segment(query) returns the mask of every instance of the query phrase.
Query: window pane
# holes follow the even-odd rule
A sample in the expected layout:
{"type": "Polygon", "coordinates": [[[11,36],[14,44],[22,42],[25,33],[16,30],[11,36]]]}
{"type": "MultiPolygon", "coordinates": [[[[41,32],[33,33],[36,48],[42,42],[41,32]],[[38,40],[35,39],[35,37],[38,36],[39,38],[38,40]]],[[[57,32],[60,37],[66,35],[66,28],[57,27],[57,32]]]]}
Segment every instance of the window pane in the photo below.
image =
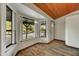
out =
{"type": "Polygon", "coordinates": [[[43,22],[40,27],[40,37],[46,37],[46,22],[43,22]]]}
{"type": "Polygon", "coordinates": [[[23,40],[26,40],[26,36],[27,32],[26,34],[26,28],[24,24],[23,25],[23,34],[22,32],[23,36],[23,40]]]}
{"type": "Polygon", "coordinates": [[[7,5],[6,7],[6,47],[10,46],[12,43],[12,11],[7,5]]]}
{"type": "MultiPolygon", "coordinates": [[[[35,38],[35,25],[34,24],[30,24],[28,27],[28,31],[27,38],[35,38]]],[[[34,22],[33,21],[33,23],[34,23],[34,22]]]]}
{"type": "Polygon", "coordinates": [[[35,28],[34,21],[30,20],[32,21],[25,20],[27,21],[23,21],[23,34],[22,32],[23,36],[23,40],[35,38],[35,28]]]}

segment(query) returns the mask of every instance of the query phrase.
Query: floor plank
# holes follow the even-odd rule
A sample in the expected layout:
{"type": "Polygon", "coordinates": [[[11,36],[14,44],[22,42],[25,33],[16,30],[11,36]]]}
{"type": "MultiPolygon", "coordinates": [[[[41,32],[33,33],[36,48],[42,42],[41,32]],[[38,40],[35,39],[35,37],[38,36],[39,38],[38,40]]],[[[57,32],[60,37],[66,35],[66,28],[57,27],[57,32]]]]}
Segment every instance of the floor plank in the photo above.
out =
{"type": "Polygon", "coordinates": [[[39,43],[32,46],[28,48],[26,48],[20,51],[15,55],[18,56],[79,56],[79,49],[77,48],[70,47],[65,45],[64,41],[56,40],[53,41],[47,44],[43,44],[39,43]]]}

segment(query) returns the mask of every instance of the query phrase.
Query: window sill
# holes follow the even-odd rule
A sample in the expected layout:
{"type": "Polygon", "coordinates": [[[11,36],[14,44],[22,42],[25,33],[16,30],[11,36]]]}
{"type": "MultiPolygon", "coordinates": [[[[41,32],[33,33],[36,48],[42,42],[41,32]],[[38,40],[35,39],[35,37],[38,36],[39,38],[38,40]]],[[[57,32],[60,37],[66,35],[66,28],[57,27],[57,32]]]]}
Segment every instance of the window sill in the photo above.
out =
{"type": "Polygon", "coordinates": [[[28,38],[20,41],[21,42],[33,40],[38,38],[28,38]]]}
{"type": "Polygon", "coordinates": [[[17,45],[18,44],[13,44],[15,45],[12,45],[7,48],[6,49],[5,53],[6,53],[12,49],[14,49],[17,45]]]}

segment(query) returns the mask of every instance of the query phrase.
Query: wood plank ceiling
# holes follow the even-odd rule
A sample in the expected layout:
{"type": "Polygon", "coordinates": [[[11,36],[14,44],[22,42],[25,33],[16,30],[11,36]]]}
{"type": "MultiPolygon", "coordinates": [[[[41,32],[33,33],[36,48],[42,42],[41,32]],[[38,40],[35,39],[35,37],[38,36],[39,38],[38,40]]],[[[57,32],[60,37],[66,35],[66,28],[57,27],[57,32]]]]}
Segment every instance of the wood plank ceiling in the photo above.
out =
{"type": "Polygon", "coordinates": [[[53,18],[54,19],[56,19],[60,17],[70,13],[74,11],[79,10],[79,3],[35,3],[35,5],[45,12],[47,14],[53,18]]]}

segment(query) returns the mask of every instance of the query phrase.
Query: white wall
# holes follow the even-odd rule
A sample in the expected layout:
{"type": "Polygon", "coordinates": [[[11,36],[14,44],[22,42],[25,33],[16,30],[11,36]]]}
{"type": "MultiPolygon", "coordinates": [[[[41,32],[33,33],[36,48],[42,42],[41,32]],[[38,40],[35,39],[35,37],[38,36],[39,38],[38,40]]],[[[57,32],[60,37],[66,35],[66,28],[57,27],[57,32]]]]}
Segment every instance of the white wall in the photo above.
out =
{"type": "Polygon", "coordinates": [[[1,3],[0,5],[0,56],[1,54],[1,3]]]}
{"type": "Polygon", "coordinates": [[[5,54],[6,50],[5,51],[6,47],[5,42],[6,42],[5,38],[6,28],[5,30],[5,25],[6,21],[5,23],[6,17],[6,6],[5,8],[6,4],[1,4],[1,55],[5,54]],[[4,12],[3,13],[3,11],[4,11],[4,12]]]}
{"type": "Polygon", "coordinates": [[[48,32],[46,33],[48,41],[54,40],[54,21],[53,24],[51,26],[51,20],[48,20],[46,21],[46,31],[48,32]],[[53,26],[52,26],[53,25],[53,26]],[[52,34],[53,33],[53,34],[52,34]]]}
{"type": "Polygon", "coordinates": [[[65,19],[66,18],[62,17],[56,20],[55,21],[55,39],[64,40],[65,42],[65,19]]]}
{"type": "Polygon", "coordinates": [[[66,18],[66,45],[68,45],[74,47],[79,48],[79,14],[77,15],[73,15],[66,18]]]}

